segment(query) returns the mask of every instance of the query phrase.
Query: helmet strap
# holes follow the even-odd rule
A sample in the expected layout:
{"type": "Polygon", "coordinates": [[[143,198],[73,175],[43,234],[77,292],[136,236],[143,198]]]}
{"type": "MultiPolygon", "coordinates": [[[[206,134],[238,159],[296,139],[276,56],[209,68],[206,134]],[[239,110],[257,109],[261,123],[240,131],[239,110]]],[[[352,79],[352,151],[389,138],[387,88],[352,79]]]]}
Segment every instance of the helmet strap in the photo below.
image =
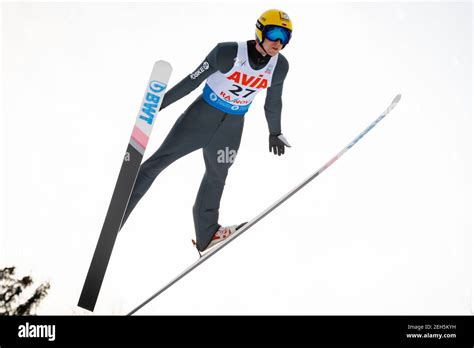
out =
{"type": "Polygon", "coordinates": [[[257,35],[256,36],[257,40],[256,41],[257,43],[262,49],[265,53],[266,54],[268,55],[268,52],[264,49],[263,44],[263,43],[265,39],[264,29],[264,25],[259,21],[261,20],[257,20],[256,26],[261,32],[262,39],[261,43],[257,35]]]}
{"type": "Polygon", "coordinates": [[[268,54],[268,53],[265,49],[263,45],[264,40],[265,40],[264,36],[263,39],[261,43],[260,43],[258,39],[256,42],[265,53],[267,56],[268,54]]]}

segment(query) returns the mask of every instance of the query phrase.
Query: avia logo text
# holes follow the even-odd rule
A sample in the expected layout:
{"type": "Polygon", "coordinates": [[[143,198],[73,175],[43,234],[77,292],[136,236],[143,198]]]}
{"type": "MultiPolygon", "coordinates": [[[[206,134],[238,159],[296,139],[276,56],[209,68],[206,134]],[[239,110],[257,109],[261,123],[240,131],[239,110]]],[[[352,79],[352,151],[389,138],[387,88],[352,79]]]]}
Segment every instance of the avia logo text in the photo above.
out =
{"type": "Polygon", "coordinates": [[[262,77],[265,75],[251,76],[250,76],[244,73],[241,73],[237,71],[226,78],[229,80],[231,80],[241,85],[259,89],[264,89],[268,87],[268,80],[262,77]]]}

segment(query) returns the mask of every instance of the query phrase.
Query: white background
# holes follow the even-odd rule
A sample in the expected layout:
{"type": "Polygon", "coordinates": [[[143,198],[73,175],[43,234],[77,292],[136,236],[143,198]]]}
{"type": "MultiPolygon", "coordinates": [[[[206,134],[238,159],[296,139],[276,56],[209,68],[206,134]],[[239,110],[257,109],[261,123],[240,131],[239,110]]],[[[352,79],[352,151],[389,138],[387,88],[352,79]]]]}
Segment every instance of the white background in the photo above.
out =
{"type": "MultiPolygon", "coordinates": [[[[17,265],[19,275],[31,274],[36,281],[51,281],[51,291],[39,309],[38,314],[87,314],[76,305],[102,225],[136,115],[154,60],[165,59],[173,64],[172,86],[194,70],[217,42],[253,39],[254,23],[261,12],[274,7],[284,9],[294,21],[294,38],[283,52],[291,64],[284,91],[283,131],[293,146],[282,158],[268,154],[268,133],[263,111],[264,94],[258,97],[247,116],[241,148],[228,178],[221,205],[221,224],[234,224],[254,217],[330,159],[369,124],[401,93],[403,98],[396,109],[349,152],[303,190],[141,311],[140,314],[465,314],[471,313],[471,229],[472,3],[262,3],[235,3],[101,3],[2,3],[2,66],[3,102],[1,132],[2,213],[0,231],[0,266],[17,265]]],[[[189,240],[194,237],[191,209],[204,171],[202,156],[199,150],[173,164],[160,175],[132,215],[117,241],[94,314],[125,314],[198,258],[189,240]]],[[[200,92],[200,88],[160,113],[145,156],[155,151],[179,116],[200,92]]]]}

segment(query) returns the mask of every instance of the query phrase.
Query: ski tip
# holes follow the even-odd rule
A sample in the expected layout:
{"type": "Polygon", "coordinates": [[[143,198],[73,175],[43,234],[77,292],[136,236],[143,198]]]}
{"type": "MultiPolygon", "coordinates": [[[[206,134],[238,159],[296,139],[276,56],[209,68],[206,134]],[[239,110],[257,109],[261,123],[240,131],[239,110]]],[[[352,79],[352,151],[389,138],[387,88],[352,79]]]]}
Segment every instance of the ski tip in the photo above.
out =
{"type": "Polygon", "coordinates": [[[170,63],[164,60],[159,60],[155,62],[155,66],[160,66],[160,68],[165,68],[171,70],[172,70],[172,67],[170,63]]]}
{"type": "Polygon", "coordinates": [[[392,102],[392,104],[395,104],[399,102],[401,98],[401,94],[398,94],[394,99],[392,102]]]}

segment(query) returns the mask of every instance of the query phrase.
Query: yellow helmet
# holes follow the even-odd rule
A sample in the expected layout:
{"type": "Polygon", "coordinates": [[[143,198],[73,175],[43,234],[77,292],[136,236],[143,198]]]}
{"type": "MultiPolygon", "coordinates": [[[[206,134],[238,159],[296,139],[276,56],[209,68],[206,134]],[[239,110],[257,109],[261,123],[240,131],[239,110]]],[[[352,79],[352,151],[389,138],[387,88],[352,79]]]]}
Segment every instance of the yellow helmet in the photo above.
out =
{"type": "Polygon", "coordinates": [[[273,41],[276,39],[281,41],[283,45],[286,45],[290,40],[293,29],[292,22],[289,17],[286,13],[280,10],[276,9],[270,9],[263,13],[259,18],[256,23],[256,28],[255,30],[256,38],[259,44],[262,44],[265,38],[267,38],[273,41]],[[281,30],[282,27],[285,30],[281,30]]]}

